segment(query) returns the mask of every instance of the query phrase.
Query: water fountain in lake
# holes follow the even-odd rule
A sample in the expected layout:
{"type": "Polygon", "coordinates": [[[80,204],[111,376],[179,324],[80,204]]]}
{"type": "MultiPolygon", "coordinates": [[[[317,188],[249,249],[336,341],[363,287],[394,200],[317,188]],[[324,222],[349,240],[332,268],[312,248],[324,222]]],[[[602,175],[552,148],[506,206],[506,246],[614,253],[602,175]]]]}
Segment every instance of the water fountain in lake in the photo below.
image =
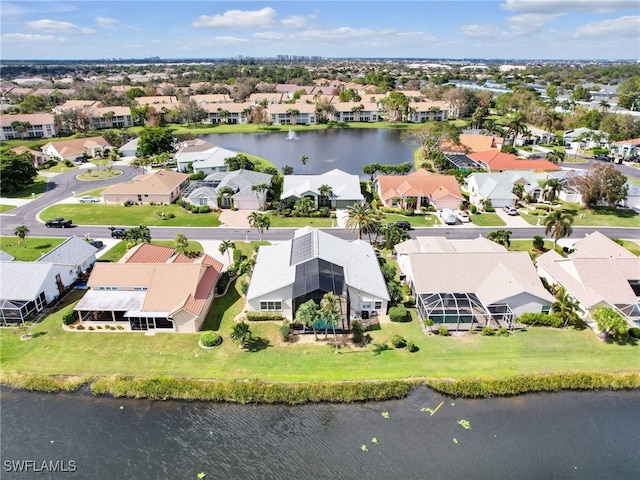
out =
{"type": "Polygon", "coordinates": [[[289,129],[287,136],[287,140],[298,140],[298,137],[295,132],[291,129],[289,129]]]}

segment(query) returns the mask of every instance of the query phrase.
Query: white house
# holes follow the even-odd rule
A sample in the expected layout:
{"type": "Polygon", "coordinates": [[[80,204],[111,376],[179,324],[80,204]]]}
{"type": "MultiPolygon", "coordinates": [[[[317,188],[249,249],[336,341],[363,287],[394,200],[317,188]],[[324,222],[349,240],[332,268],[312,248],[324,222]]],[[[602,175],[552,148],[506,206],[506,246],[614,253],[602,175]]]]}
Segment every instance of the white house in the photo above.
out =
{"type": "Polygon", "coordinates": [[[4,140],[28,138],[50,138],[56,135],[54,115],[42,113],[36,114],[22,114],[0,115],[0,140],[4,140]]]}
{"type": "Polygon", "coordinates": [[[312,198],[317,206],[329,206],[342,209],[346,208],[356,203],[364,204],[364,198],[361,192],[360,185],[360,181],[357,175],[349,174],[339,169],[335,169],[320,175],[285,175],[284,178],[283,190],[280,198],[284,201],[288,200],[294,202],[299,199],[305,197],[312,198]],[[319,190],[322,185],[328,185],[331,189],[331,197],[329,198],[322,196],[319,190]]]}
{"type": "Polygon", "coordinates": [[[54,263],[68,266],[73,268],[78,274],[86,272],[96,263],[96,255],[97,249],[84,240],[74,235],[68,238],[55,248],[46,254],[37,259],[36,262],[43,263],[54,263]]]}
{"type": "Polygon", "coordinates": [[[265,205],[267,191],[254,191],[253,187],[259,185],[266,185],[271,186],[272,176],[264,173],[241,169],[229,172],[217,172],[209,175],[202,181],[195,181],[181,193],[183,198],[194,205],[201,206],[207,205],[213,208],[227,208],[234,207],[240,210],[257,210],[265,205]],[[225,195],[219,192],[226,188],[231,189],[232,193],[225,195]]]}
{"type": "Polygon", "coordinates": [[[383,314],[387,311],[389,297],[374,249],[370,244],[361,240],[350,242],[310,227],[305,227],[296,231],[293,239],[273,245],[260,247],[247,294],[247,307],[254,311],[280,311],[284,317],[293,318],[300,305],[309,300],[319,301],[325,293],[332,292],[339,297],[343,315],[342,328],[349,328],[351,320],[369,315],[375,312],[383,314]]]}
{"type": "Polygon", "coordinates": [[[102,136],[91,137],[51,142],[48,143],[41,148],[43,152],[53,158],[57,158],[61,160],[73,160],[79,156],[95,157],[103,154],[112,147],[102,136]]]}
{"type": "Polygon", "coordinates": [[[210,174],[216,172],[226,171],[225,159],[236,156],[237,152],[225,149],[202,140],[195,140],[181,143],[177,151],[174,155],[176,162],[178,171],[187,171],[190,165],[194,173],[202,172],[205,174],[210,174]]]}
{"type": "Polygon", "coordinates": [[[543,190],[539,185],[532,171],[521,170],[523,171],[499,172],[474,172],[465,179],[465,189],[469,194],[469,199],[471,203],[478,206],[482,204],[483,200],[490,200],[493,208],[501,208],[506,205],[514,205],[518,197],[513,192],[514,185],[521,185],[525,193],[536,199],[541,198],[543,190]]]}

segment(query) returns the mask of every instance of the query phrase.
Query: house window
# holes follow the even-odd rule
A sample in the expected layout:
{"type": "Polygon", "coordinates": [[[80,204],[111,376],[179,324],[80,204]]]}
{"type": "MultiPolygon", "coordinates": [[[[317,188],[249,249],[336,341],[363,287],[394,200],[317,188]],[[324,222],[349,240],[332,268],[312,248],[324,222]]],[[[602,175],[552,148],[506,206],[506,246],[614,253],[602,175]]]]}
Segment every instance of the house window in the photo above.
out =
{"type": "Polygon", "coordinates": [[[544,314],[549,314],[550,312],[551,306],[547,306],[542,306],[541,312],[544,314]]]}
{"type": "Polygon", "coordinates": [[[374,310],[378,311],[382,310],[382,305],[383,305],[382,301],[380,301],[376,300],[374,303],[374,310]]]}
{"type": "Polygon", "coordinates": [[[371,310],[371,301],[363,301],[362,304],[362,310],[371,310]]]}
{"type": "Polygon", "coordinates": [[[282,311],[282,302],[280,301],[261,301],[260,304],[260,311],[282,311]]]}
{"type": "Polygon", "coordinates": [[[147,289],[148,288],[143,286],[139,286],[137,287],[133,287],[133,290],[136,291],[146,291],[147,289]]]}
{"type": "Polygon", "coordinates": [[[117,291],[118,289],[118,287],[114,286],[100,286],[96,289],[100,290],[117,291]]]}

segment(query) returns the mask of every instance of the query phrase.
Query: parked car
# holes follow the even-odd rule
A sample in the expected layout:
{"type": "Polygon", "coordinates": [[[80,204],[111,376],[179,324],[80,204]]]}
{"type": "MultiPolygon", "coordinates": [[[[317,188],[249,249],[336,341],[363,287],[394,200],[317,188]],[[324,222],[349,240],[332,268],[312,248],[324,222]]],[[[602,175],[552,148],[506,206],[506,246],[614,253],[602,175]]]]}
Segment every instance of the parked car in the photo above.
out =
{"type": "Polygon", "coordinates": [[[451,209],[447,208],[443,208],[440,212],[440,216],[444,222],[446,224],[451,225],[455,225],[457,222],[457,217],[455,212],[451,209]]]}
{"type": "Polygon", "coordinates": [[[395,226],[403,230],[410,230],[411,228],[411,224],[407,221],[396,221],[394,222],[389,224],[388,226],[395,226]]]}
{"type": "Polygon", "coordinates": [[[123,238],[126,235],[127,229],[122,227],[108,227],[111,231],[111,237],[119,239],[123,238]]]}
{"type": "Polygon", "coordinates": [[[102,248],[104,246],[104,242],[103,242],[100,240],[89,240],[86,242],[98,249],[102,248]]]}
{"type": "Polygon", "coordinates": [[[605,161],[609,162],[613,161],[613,157],[609,156],[605,154],[597,154],[593,157],[597,160],[605,161]]]}
{"type": "Polygon", "coordinates": [[[72,226],[72,220],[65,220],[64,218],[58,217],[46,221],[45,226],[49,228],[53,227],[56,228],[68,228],[72,226]]]}
{"type": "Polygon", "coordinates": [[[463,223],[469,223],[470,221],[470,219],[467,213],[463,211],[459,211],[456,215],[458,220],[463,223]]]}
{"type": "Polygon", "coordinates": [[[509,215],[514,216],[518,215],[518,213],[514,206],[509,205],[505,205],[503,208],[504,211],[509,215]]]}
{"type": "Polygon", "coordinates": [[[86,163],[87,161],[87,159],[83,156],[79,156],[72,160],[76,163],[86,163]]]}
{"type": "Polygon", "coordinates": [[[79,200],[80,203],[96,203],[101,202],[101,199],[98,197],[93,196],[89,195],[86,195],[79,198],[79,200]]]}

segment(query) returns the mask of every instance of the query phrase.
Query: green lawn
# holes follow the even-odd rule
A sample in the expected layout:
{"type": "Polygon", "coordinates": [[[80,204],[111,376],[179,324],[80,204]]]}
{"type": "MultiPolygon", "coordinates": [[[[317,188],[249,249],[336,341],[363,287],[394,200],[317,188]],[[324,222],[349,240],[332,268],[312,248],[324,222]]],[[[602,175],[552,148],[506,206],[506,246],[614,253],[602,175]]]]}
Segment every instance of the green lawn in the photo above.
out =
{"type": "Polygon", "coordinates": [[[23,246],[19,238],[15,237],[0,237],[0,249],[14,256],[17,261],[34,261],[64,241],[64,238],[58,238],[26,237],[26,247],[23,246]]]}
{"type": "MultiPolygon", "coordinates": [[[[536,251],[533,247],[532,240],[511,240],[511,244],[508,249],[510,251],[523,251],[527,252],[534,258],[544,252],[536,251]]],[[[544,250],[545,252],[552,249],[553,247],[553,242],[550,240],[544,240],[544,250]]],[[[562,254],[561,248],[557,248],[558,253],[562,254]]]]}
{"type": "Polygon", "coordinates": [[[205,214],[194,214],[185,210],[174,204],[161,206],[137,205],[127,207],[116,205],[106,205],[98,203],[91,204],[56,204],[44,210],[39,217],[44,220],[56,217],[72,219],[75,225],[120,225],[137,226],[141,225],[152,226],[184,226],[189,227],[220,226],[218,211],[205,214]],[[154,216],[162,212],[175,214],[175,218],[163,220],[154,216]]]}
{"type": "Polygon", "coordinates": [[[386,213],[384,216],[384,223],[391,223],[397,221],[408,221],[412,227],[432,227],[435,225],[439,224],[438,220],[435,216],[430,214],[426,214],[411,216],[407,216],[396,214],[390,214],[386,213]]]}
{"type": "Polygon", "coordinates": [[[470,214],[469,217],[471,221],[474,225],[481,226],[504,226],[507,224],[495,213],[482,213],[480,214],[470,214]]]}
{"type": "Polygon", "coordinates": [[[56,165],[50,168],[42,170],[43,171],[49,173],[60,173],[73,170],[78,170],[78,167],[74,165],[74,166],[70,167],[66,165],[62,162],[58,162],[56,165]]]}
{"type": "Polygon", "coordinates": [[[16,206],[14,205],[10,205],[0,204],[0,213],[4,212],[9,211],[16,208],[16,206]]]}
{"type": "MultiPolygon", "coordinates": [[[[640,224],[640,214],[633,210],[629,209],[621,209],[606,207],[586,208],[574,203],[563,203],[561,207],[574,213],[575,217],[573,226],[600,226],[623,227],[638,227],[640,224]]],[[[525,219],[530,225],[537,225],[539,220],[539,225],[543,225],[547,216],[536,216],[527,214],[520,210],[521,217],[525,219]]]]}
{"type": "Polygon", "coordinates": [[[9,193],[3,193],[1,197],[10,198],[16,198],[27,199],[31,198],[36,197],[45,192],[47,187],[46,185],[49,179],[43,176],[37,176],[33,184],[26,188],[17,192],[9,193]]]}
{"type": "Polygon", "coordinates": [[[83,196],[88,195],[99,197],[101,197],[102,193],[107,187],[101,187],[103,188],[99,188],[87,191],[82,191],[84,192],[78,193],[76,192],[75,198],[79,198],[83,196]]]}
{"type": "Polygon", "coordinates": [[[107,170],[105,167],[99,170],[97,168],[85,169],[84,172],[77,176],[78,180],[88,181],[92,181],[103,180],[115,177],[122,175],[122,171],[117,169],[107,170]]]}
{"type": "Polygon", "coordinates": [[[578,371],[638,371],[639,346],[629,344],[621,345],[604,343],[590,330],[530,328],[507,337],[486,337],[478,335],[467,335],[456,337],[425,336],[415,320],[408,324],[383,324],[381,329],[371,332],[372,342],[367,348],[342,347],[340,355],[335,355],[332,347],[321,341],[282,344],[278,337],[278,325],[270,322],[251,323],[251,331],[264,348],[251,352],[240,349],[229,337],[232,324],[232,314],[239,304],[237,290],[224,310],[229,313],[220,318],[211,320],[210,327],[220,322],[219,331],[224,340],[220,347],[206,351],[197,346],[199,334],[156,333],[153,337],[137,333],[102,331],[66,332],[61,329],[62,314],[74,305],[52,315],[30,330],[37,336],[27,341],[21,341],[15,329],[0,329],[0,362],[4,371],[30,372],[40,374],[90,375],[110,375],[116,373],[135,376],[164,375],[212,379],[257,378],[267,381],[302,381],[369,380],[421,377],[467,378],[471,377],[578,371]],[[398,334],[420,347],[416,353],[393,349],[375,354],[375,344],[389,343],[393,334],[398,334]]]}
{"type": "Polygon", "coordinates": [[[270,227],[300,227],[309,226],[321,228],[330,227],[332,226],[332,219],[335,224],[335,219],[327,218],[296,217],[280,217],[270,214],[270,227]]]}
{"type": "Polygon", "coordinates": [[[623,246],[632,253],[637,256],[640,256],[640,246],[638,242],[626,240],[622,240],[623,246]]]}

